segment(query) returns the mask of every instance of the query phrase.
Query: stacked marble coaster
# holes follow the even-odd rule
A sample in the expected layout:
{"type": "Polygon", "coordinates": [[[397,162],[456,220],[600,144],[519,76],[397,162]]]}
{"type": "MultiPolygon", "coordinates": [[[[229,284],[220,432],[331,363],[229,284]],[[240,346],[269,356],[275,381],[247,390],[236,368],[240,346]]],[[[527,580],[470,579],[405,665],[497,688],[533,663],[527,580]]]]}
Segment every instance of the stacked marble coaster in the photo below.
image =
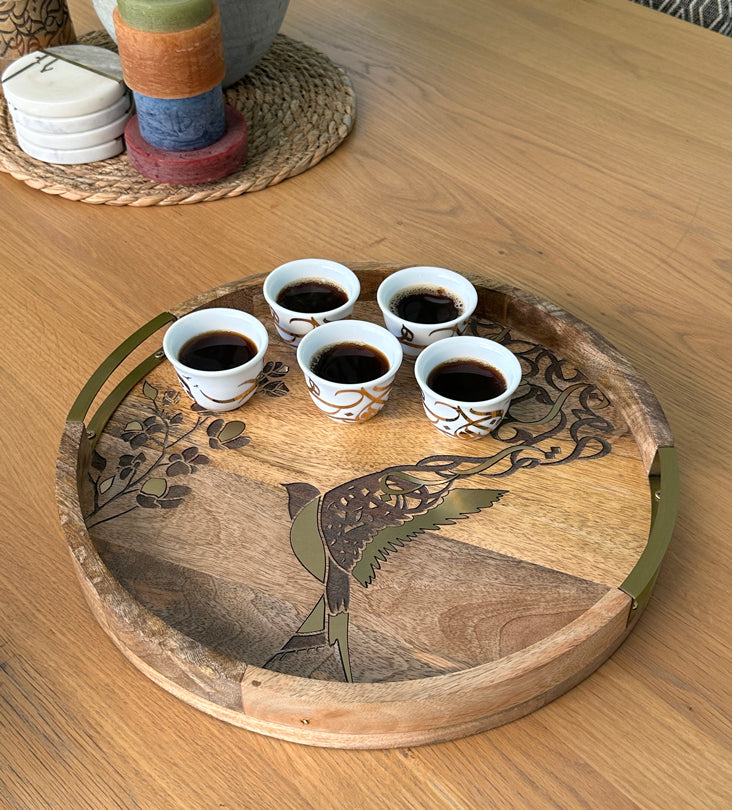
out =
{"type": "Polygon", "coordinates": [[[222,83],[226,71],[219,12],[216,0],[119,0],[113,16],[124,80],[133,92],[136,110],[124,130],[129,162],[141,174],[157,181],[175,184],[197,184],[219,179],[237,170],[247,159],[247,128],[243,116],[232,107],[225,104],[222,83]]]}
{"type": "Polygon", "coordinates": [[[124,83],[119,56],[111,51],[100,47],[85,45],[65,45],[51,47],[24,55],[10,64],[2,74],[2,86],[20,148],[30,156],[47,163],[64,164],[81,164],[114,157],[125,150],[123,133],[132,114],[130,93],[124,83]]]}

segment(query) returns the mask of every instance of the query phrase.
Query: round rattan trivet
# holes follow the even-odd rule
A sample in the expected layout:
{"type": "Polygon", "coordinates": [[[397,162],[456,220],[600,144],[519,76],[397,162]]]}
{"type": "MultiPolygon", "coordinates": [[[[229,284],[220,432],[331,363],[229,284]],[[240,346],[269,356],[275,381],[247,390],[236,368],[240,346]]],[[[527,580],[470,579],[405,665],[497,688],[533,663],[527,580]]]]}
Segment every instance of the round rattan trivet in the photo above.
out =
{"type": "MultiPolygon", "coordinates": [[[[218,181],[186,186],[157,183],[139,174],[131,167],[125,154],[107,160],[78,165],[46,164],[31,157],[20,149],[4,97],[0,94],[0,169],[42,192],[94,204],[143,206],[187,204],[235,196],[265,188],[309,169],[333,151],[348,135],[355,119],[355,94],[346,72],[313,47],[279,34],[270,49],[251,73],[225,91],[226,100],[244,115],[249,129],[249,156],[246,164],[236,172],[218,181]]],[[[79,42],[115,49],[114,43],[105,32],[93,32],[79,37],[79,42]]]]}

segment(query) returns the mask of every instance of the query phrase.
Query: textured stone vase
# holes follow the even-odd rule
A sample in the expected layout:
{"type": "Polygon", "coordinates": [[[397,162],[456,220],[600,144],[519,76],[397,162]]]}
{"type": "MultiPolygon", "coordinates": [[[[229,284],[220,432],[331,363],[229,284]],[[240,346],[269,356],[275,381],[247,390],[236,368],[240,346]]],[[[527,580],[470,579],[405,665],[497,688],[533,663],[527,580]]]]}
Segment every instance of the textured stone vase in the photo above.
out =
{"type": "Polygon", "coordinates": [[[50,46],[75,43],[76,37],[65,0],[0,0],[0,69],[4,68],[14,60],[27,53],[50,46]]]}
{"type": "MultiPolygon", "coordinates": [[[[245,75],[256,65],[271,45],[283,21],[289,4],[289,0],[217,0],[220,9],[225,58],[227,68],[224,83],[225,87],[233,84],[245,75]]],[[[112,14],[118,0],[92,0],[94,8],[102,24],[110,36],[116,41],[112,14]]]]}

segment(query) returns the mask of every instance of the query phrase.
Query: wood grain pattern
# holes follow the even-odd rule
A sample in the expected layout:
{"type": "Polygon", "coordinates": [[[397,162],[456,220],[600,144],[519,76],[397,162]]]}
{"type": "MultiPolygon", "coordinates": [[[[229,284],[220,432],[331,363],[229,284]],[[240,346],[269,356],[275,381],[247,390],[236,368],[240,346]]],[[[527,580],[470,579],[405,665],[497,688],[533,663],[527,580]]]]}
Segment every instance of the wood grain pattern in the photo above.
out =
{"type": "MultiPolygon", "coordinates": [[[[327,803],[359,808],[593,807],[598,808],[718,808],[731,804],[729,650],[730,507],[723,461],[730,452],[730,284],[731,153],[725,96],[732,74],[729,39],[625,0],[557,4],[536,0],[348,4],[302,0],[289,9],[283,31],[320,49],[349,70],[358,98],[358,122],[346,143],[314,169],[275,187],[232,200],[159,210],[109,209],[53,199],[7,176],[0,177],[0,203],[15,219],[3,232],[0,374],[3,461],[0,472],[3,563],[0,581],[0,796],[7,807],[110,808],[210,807],[319,808],[327,803]],[[531,289],[578,315],[618,347],[657,394],[673,431],[682,473],[682,502],[674,537],[648,608],[616,654],[571,692],[515,722],[455,741],[409,749],[350,751],[296,746],[217,721],[161,690],[120,655],[88,612],[58,526],[52,473],[65,416],[84,379],[139,324],[199,292],[301,256],[440,264],[531,289]]],[[[88,0],[68,0],[77,32],[99,27],[88,0]]]]}

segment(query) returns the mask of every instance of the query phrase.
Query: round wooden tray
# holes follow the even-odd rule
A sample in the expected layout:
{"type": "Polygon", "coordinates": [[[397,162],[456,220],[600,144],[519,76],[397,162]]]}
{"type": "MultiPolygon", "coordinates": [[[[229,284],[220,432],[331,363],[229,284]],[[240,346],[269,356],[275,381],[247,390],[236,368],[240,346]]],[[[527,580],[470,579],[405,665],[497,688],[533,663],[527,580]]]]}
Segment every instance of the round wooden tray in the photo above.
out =
{"type": "MultiPolygon", "coordinates": [[[[310,399],[292,350],[276,337],[263,296],[261,274],[209,292],[149,322],[106,360],[80,394],[68,417],[59,454],[57,481],[62,526],[87,600],[97,620],[126,656],[151,679],[194,707],[248,729],[301,743],[342,747],[388,747],[444,740],[491,728],[538,708],[584,679],[613,652],[629,632],[645,604],[673,529],[678,497],[678,477],[672,438],[660,407],[647,385],[610,344],[578,319],[526,292],[476,276],[480,302],[469,330],[501,341],[518,354],[525,376],[506,421],[485,440],[462,441],[441,436],[424,417],[411,363],[404,363],[383,413],[361,425],[336,424],[322,416],[310,399]],[[159,349],[161,327],[188,311],[209,306],[235,306],[257,315],[270,329],[270,349],[256,396],[240,410],[219,415],[192,407],[159,349]],[[116,367],[143,351],[146,357],[115,385],[109,378],[116,367]],[[84,421],[92,403],[102,400],[91,419],[84,421]]],[[[397,266],[355,263],[363,288],[354,316],[380,321],[375,295],[379,282],[397,266]]]]}

